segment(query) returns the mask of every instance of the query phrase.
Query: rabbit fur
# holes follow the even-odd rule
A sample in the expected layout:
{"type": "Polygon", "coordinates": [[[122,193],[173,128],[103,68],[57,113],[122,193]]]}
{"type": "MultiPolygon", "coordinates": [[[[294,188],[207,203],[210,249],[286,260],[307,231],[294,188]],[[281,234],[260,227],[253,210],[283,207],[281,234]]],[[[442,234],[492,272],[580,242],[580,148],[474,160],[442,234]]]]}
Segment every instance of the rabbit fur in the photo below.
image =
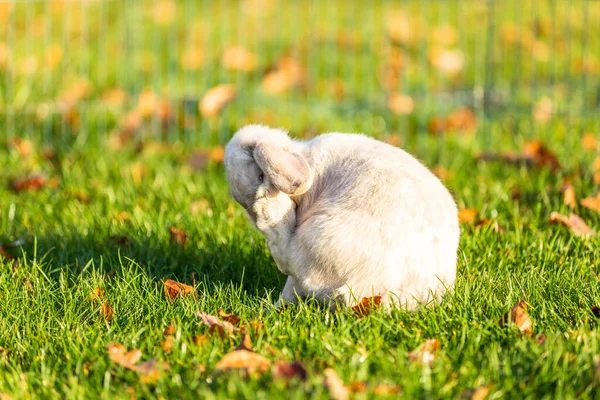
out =
{"type": "Polygon", "coordinates": [[[334,307],[339,304],[353,306],[364,297],[381,296],[382,304],[402,306],[414,310],[422,303],[434,301],[454,285],[460,232],[456,205],[451,195],[436,176],[415,158],[403,150],[360,134],[330,133],[321,135],[309,141],[292,140],[285,131],[259,125],[248,125],[236,132],[226,147],[224,160],[227,178],[233,198],[244,207],[256,228],[263,233],[272,256],[278,267],[288,278],[281,295],[283,302],[296,303],[298,298],[312,296],[334,307]]]}

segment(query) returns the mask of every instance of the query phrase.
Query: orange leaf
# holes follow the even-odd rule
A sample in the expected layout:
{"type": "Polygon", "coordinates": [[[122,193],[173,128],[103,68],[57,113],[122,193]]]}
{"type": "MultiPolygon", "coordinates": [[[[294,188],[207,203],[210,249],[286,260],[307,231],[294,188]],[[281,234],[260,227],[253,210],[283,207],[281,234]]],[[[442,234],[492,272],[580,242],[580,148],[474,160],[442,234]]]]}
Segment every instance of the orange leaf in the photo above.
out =
{"type": "Polygon", "coordinates": [[[105,292],[103,289],[99,288],[94,288],[94,289],[90,291],[90,300],[93,301],[101,301],[103,300],[105,296],[105,292]]]}
{"type": "Polygon", "coordinates": [[[148,382],[155,381],[160,375],[162,371],[168,369],[169,367],[167,363],[158,363],[152,359],[140,364],[137,364],[142,357],[142,353],[138,348],[127,352],[123,345],[115,343],[109,343],[108,348],[109,356],[112,361],[124,367],[140,374],[144,377],[143,381],[148,382]]]}
{"type": "Polygon", "coordinates": [[[411,114],[414,110],[414,100],[410,96],[401,94],[392,94],[388,99],[387,105],[390,110],[396,114],[400,115],[404,115],[411,114]]]}
{"type": "Polygon", "coordinates": [[[179,244],[179,246],[183,248],[184,247],[187,240],[187,234],[183,231],[175,227],[171,227],[170,230],[170,237],[172,242],[179,244]]]}
{"type": "Polygon", "coordinates": [[[32,153],[33,149],[33,145],[31,141],[26,139],[23,139],[16,137],[10,140],[10,146],[15,148],[20,156],[22,157],[26,157],[30,155],[32,153]]]}
{"type": "Polygon", "coordinates": [[[239,324],[240,320],[241,320],[239,316],[232,314],[226,314],[223,310],[219,309],[217,313],[219,317],[225,321],[231,323],[229,324],[235,325],[239,324]]]}
{"type": "Polygon", "coordinates": [[[272,370],[273,378],[276,379],[291,380],[297,378],[302,381],[305,381],[307,378],[307,371],[301,363],[297,362],[293,362],[289,363],[284,361],[277,361],[273,366],[272,370]]]}
{"type": "Polygon", "coordinates": [[[113,308],[110,306],[108,302],[104,302],[100,310],[100,314],[108,323],[113,318],[114,312],[113,308]]]}
{"type": "Polygon", "coordinates": [[[216,163],[220,163],[224,162],[225,150],[223,146],[218,146],[211,149],[210,148],[208,155],[210,160],[216,162],[216,163]]]}
{"type": "Polygon", "coordinates": [[[277,62],[274,69],[265,76],[262,83],[262,87],[265,92],[269,94],[280,94],[285,92],[301,83],[305,77],[305,72],[303,67],[298,61],[291,57],[284,57],[277,62]]]}
{"type": "Polygon", "coordinates": [[[235,86],[231,84],[222,84],[210,89],[206,92],[199,105],[199,112],[205,117],[212,117],[217,115],[224,107],[227,104],[235,98],[237,94],[237,90],[235,86]]]}
{"type": "Polygon", "coordinates": [[[324,380],[324,384],[327,388],[332,399],[335,400],[348,400],[350,396],[350,389],[346,386],[342,380],[332,368],[327,368],[324,372],[325,377],[324,380]]]}
{"type": "Polygon", "coordinates": [[[163,335],[167,336],[170,335],[174,334],[176,331],[176,329],[174,325],[173,320],[168,327],[163,330],[163,335]]]}
{"type": "Polygon", "coordinates": [[[257,59],[256,55],[242,47],[238,46],[234,46],[226,49],[223,54],[222,59],[223,68],[238,71],[249,72],[253,71],[256,67],[257,63],[257,59]]]}
{"type": "Polygon", "coordinates": [[[226,336],[230,336],[234,332],[239,331],[239,329],[235,327],[229,322],[219,320],[217,317],[203,313],[197,311],[195,316],[200,317],[205,325],[209,326],[209,334],[218,334],[223,340],[226,336]]]}
{"type": "Polygon", "coordinates": [[[594,152],[598,151],[598,142],[597,135],[590,133],[585,133],[582,137],[582,146],[584,150],[590,152],[594,152]]]}
{"type": "Polygon", "coordinates": [[[486,398],[490,391],[492,387],[491,385],[486,385],[488,386],[482,386],[476,389],[473,393],[471,400],[483,400],[486,398]]]}
{"type": "Polygon", "coordinates": [[[563,188],[563,198],[564,204],[568,206],[573,209],[574,207],[575,209],[577,205],[576,194],[574,188],[571,184],[566,184],[563,188]]]}
{"type": "Polygon", "coordinates": [[[585,198],[580,200],[580,204],[584,207],[597,212],[600,213],[600,194],[594,197],[585,198]]]}
{"type": "Polygon", "coordinates": [[[432,367],[436,357],[440,344],[440,342],[436,339],[428,339],[418,348],[409,353],[409,361],[415,362],[432,367]]]}
{"type": "Polygon", "coordinates": [[[254,352],[246,350],[236,350],[227,354],[216,364],[215,368],[218,370],[230,370],[232,369],[243,370],[248,373],[260,372],[265,372],[270,368],[271,364],[270,360],[263,356],[254,352]]]}
{"type": "Polygon", "coordinates": [[[549,167],[552,171],[556,171],[560,169],[560,164],[555,154],[546,147],[541,141],[537,140],[532,140],[524,144],[523,151],[524,155],[528,157],[534,161],[538,166],[543,167],[549,167]]]}
{"type": "Polygon", "coordinates": [[[161,344],[161,346],[164,352],[167,353],[171,352],[173,344],[173,336],[170,335],[169,334],[161,344]]]}
{"type": "Polygon", "coordinates": [[[174,281],[174,280],[169,279],[164,282],[164,286],[165,296],[169,299],[174,299],[178,297],[184,297],[194,293],[194,287],[174,281]]]}
{"type": "Polygon", "coordinates": [[[449,114],[447,118],[447,129],[452,131],[465,132],[469,132],[474,131],[477,127],[477,120],[475,115],[471,109],[467,107],[463,107],[449,114]]]}
{"type": "Polygon", "coordinates": [[[243,350],[254,351],[253,348],[252,342],[249,335],[248,334],[244,334],[241,344],[234,349],[237,350],[243,350]]]}
{"type": "Polygon", "coordinates": [[[204,335],[196,335],[192,336],[192,339],[195,345],[199,345],[207,341],[208,341],[208,336],[203,334],[204,335]]]}
{"type": "Polygon", "coordinates": [[[458,218],[461,223],[470,224],[474,223],[478,213],[477,209],[465,208],[464,209],[460,209],[458,212],[458,218]]]}
{"type": "Polygon", "coordinates": [[[37,175],[28,177],[20,178],[13,180],[12,185],[13,190],[18,193],[24,191],[34,191],[42,189],[48,184],[48,180],[45,176],[37,175]]]}
{"type": "Polygon", "coordinates": [[[596,235],[596,231],[589,227],[580,217],[575,214],[571,213],[568,217],[558,213],[559,212],[552,212],[550,218],[550,223],[560,223],[569,228],[576,236],[587,237],[591,237],[596,235]]]}
{"type": "Polygon", "coordinates": [[[502,327],[507,325],[510,323],[514,323],[517,327],[521,333],[528,335],[532,335],[532,329],[533,325],[531,320],[527,312],[527,304],[524,300],[520,300],[509,312],[505,313],[499,324],[502,327]]]}
{"type": "Polygon", "coordinates": [[[374,310],[380,307],[381,303],[381,296],[376,296],[368,298],[363,298],[360,303],[352,307],[352,309],[357,317],[360,317],[368,315],[374,310]]]}

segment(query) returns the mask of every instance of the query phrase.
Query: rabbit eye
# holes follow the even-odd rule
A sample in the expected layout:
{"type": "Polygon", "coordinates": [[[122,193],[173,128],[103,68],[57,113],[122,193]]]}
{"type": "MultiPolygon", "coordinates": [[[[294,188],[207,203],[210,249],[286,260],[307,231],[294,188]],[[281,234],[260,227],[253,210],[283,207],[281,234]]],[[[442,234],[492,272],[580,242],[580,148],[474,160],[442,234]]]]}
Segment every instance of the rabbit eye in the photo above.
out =
{"type": "Polygon", "coordinates": [[[264,180],[264,175],[262,172],[260,175],[259,173],[258,179],[261,184],[264,180]]]}

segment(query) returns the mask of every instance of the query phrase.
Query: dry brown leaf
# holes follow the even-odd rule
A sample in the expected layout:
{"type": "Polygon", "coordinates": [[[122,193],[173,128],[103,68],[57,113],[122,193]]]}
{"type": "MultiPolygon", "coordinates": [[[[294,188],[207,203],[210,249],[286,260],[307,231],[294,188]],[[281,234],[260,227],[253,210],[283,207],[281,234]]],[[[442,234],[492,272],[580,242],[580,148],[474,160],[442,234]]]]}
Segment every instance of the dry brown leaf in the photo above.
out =
{"type": "Polygon", "coordinates": [[[249,335],[248,334],[244,334],[242,341],[243,342],[234,349],[237,350],[243,350],[254,351],[251,339],[249,335]]]}
{"type": "Polygon", "coordinates": [[[246,350],[236,350],[227,354],[216,364],[215,369],[220,370],[230,370],[234,369],[238,370],[242,370],[250,374],[257,372],[260,373],[268,371],[271,365],[271,361],[267,358],[254,352],[246,350]]]}
{"type": "Polygon", "coordinates": [[[93,301],[99,302],[105,299],[105,292],[103,289],[99,288],[94,288],[94,289],[90,291],[90,300],[93,301]]]}
{"type": "Polygon", "coordinates": [[[352,307],[352,309],[355,315],[360,318],[360,317],[368,315],[374,310],[380,307],[381,303],[381,296],[373,296],[375,297],[366,298],[366,297],[361,300],[360,303],[352,307]]]}
{"type": "Polygon", "coordinates": [[[515,324],[521,333],[528,335],[532,335],[533,331],[532,329],[533,325],[531,320],[527,312],[527,303],[523,300],[521,300],[514,305],[511,310],[504,314],[503,318],[500,320],[499,325],[502,327],[506,326],[511,323],[515,324]]]}
{"type": "Polygon", "coordinates": [[[596,135],[592,133],[585,133],[582,137],[582,146],[585,151],[592,152],[597,152],[598,150],[598,142],[597,135],[596,135]]]}
{"type": "Polygon", "coordinates": [[[393,112],[398,115],[406,115],[411,114],[414,110],[415,105],[413,100],[411,96],[400,94],[392,94],[388,99],[387,105],[389,109],[393,112]]]}
{"type": "Polygon", "coordinates": [[[221,84],[207,91],[199,104],[199,112],[205,117],[211,117],[215,116],[230,102],[237,96],[237,88],[232,84],[221,84]]]}
{"type": "Polygon", "coordinates": [[[284,57],[277,62],[273,70],[266,74],[262,82],[262,87],[265,92],[269,94],[280,94],[285,92],[303,82],[305,78],[305,71],[301,64],[295,59],[291,57],[284,57]]]}
{"type": "Polygon", "coordinates": [[[571,213],[568,217],[561,214],[557,212],[552,212],[550,216],[550,223],[560,223],[569,228],[576,236],[587,237],[591,237],[596,235],[596,231],[589,227],[580,217],[575,214],[571,213]]]}
{"type": "Polygon", "coordinates": [[[324,384],[327,388],[332,399],[335,400],[348,400],[350,396],[350,390],[332,368],[327,368],[324,372],[324,384]]]}
{"type": "Polygon", "coordinates": [[[239,329],[235,327],[229,322],[219,320],[217,317],[197,311],[196,316],[202,319],[203,323],[209,327],[209,334],[218,334],[222,338],[229,336],[234,332],[239,331],[239,329]]]}
{"type": "Polygon", "coordinates": [[[114,312],[113,308],[110,306],[108,302],[104,302],[100,310],[100,314],[102,318],[104,318],[108,323],[113,318],[114,312]]]}
{"type": "Polygon", "coordinates": [[[16,149],[17,153],[22,157],[27,157],[32,154],[33,148],[33,143],[29,140],[16,137],[9,141],[10,146],[16,149]]]}
{"type": "Polygon", "coordinates": [[[573,209],[577,207],[576,193],[575,192],[574,187],[570,184],[566,183],[563,187],[563,203],[573,209]]]}
{"type": "Polygon", "coordinates": [[[586,198],[580,200],[580,204],[584,207],[597,212],[600,213],[600,194],[599,194],[594,197],[590,197],[586,198]]]}
{"type": "Polygon", "coordinates": [[[163,335],[167,336],[169,335],[173,335],[176,331],[176,327],[175,329],[174,323],[172,320],[170,324],[167,328],[166,327],[163,331],[163,335]]]}
{"type": "Polygon", "coordinates": [[[545,167],[549,167],[552,171],[556,171],[560,169],[560,164],[555,154],[551,151],[539,140],[532,140],[524,143],[523,152],[525,156],[533,160],[538,166],[545,167]]]}
{"type": "Polygon", "coordinates": [[[473,224],[475,221],[478,214],[478,212],[476,209],[468,208],[463,208],[458,211],[458,216],[459,222],[466,224],[473,224]]]}
{"type": "Polygon", "coordinates": [[[467,107],[463,107],[456,110],[449,114],[446,120],[446,129],[452,131],[463,132],[467,133],[475,131],[477,127],[477,119],[475,115],[471,109],[467,107]]]}
{"type": "Polygon", "coordinates": [[[432,367],[436,357],[440,344],[440,342],[436,339],[427,339],[423,344],[416,349],[409,353],[409,360],[412,362],[416,362],[423,365],[427,365],[430,367],[432,367]]]}
{"type": "Polygon", "coordinates": [[[492,387],[491,385],[486,385],[488,386],[483,386],[479,387],[476,389],[471,397],[471,400],[483,400],[486,398],[490,391],[492,387]]]}
{"type": "Polygon", "coordinates": [[[204,334],[200,335],[196,335],[192,336],[192,341],[193,341],[195,345],[200,345],[208,341],[208,336],[204,334]]]}
{"type": "Polygon", "coordinates": [[[176,243],[181,247],[183,248],[185,246],[187,239],[187,235],[184,231],[179,229],[175,227],[171,227],[170,230],[170,236],[171,242],[176,243]]]}
{"type": "Polygon", "coordinates": [[[167,335],[165,339],[161,344],[162,349],[165,353],[169,353],[172,351],[173,343],[173,336],[171,335],[167,335]]]}
{"type": "Polygon", "coordinates": [[[12,189],[18,193],[24,191],[34,191],[42,189],[46,187],[49,182],[45,176],[40,175],[36,175],[27,177],[17,178],[12,181],[12,189]]]}
{"type": "Polygon", "coordinates": [[[273,364],[272,371],[273,377],[274,379],[291,380],[296,378],[304,382],[307,378],[307,372],[303,365],[299,362],[294,362],[278,361],[273,364]]]}
{"type": "Polygon", "coordinates": [[[16,260],[16,257],[15,257],[9,253],[8,253],[4,247],[5,246],[0,246],[0,256],[5,259],[10,261],[11,260],[16,260]]]}
{"type": "Polygon", "coordinates": [[[546,342],[547,336],[548,335],[541,333],[543,334],[538,334],[536,337],[536,343],[541,346],[542,345],[546,342]]]}
{"type": "Polygon", "coordinates": [[[143,377],[142,381],[147,382],[152,382],[157,380],[163,371],[168,369],[169,367],[166,362],[158,363],[152,359],[137,365],[142,356],[142,353],[138,348],[127,352],[123,345],[115,343],[109,343],[108,348],[109,356],[112,361],[126,368],[139,373],[143,377]]]}
{"type": "Polygon", "coordinates": [[[225,69],[246,72],[250,72],[256,69],[257,63],[257,58],[255,54],[251,52],[240,46],[233,46],[226,49],[223,54],[221,61],[225,69]]]}
{"type": "Polygon", "coordinates": [[[241,320],[239,316],[232,314],[226,314],[223,310],[219,309],[217,314],[223,320],[234,325],[238,325],[240,321],[241,320]]]}
{"type": "Polygon", "coordinates": [[[184,297],[194,293],[194,287],[181,283],[175,281],[168,278],[164,283],[164,287],[165,295],[168,299],[174,299],[178,297],[184,297]]]}

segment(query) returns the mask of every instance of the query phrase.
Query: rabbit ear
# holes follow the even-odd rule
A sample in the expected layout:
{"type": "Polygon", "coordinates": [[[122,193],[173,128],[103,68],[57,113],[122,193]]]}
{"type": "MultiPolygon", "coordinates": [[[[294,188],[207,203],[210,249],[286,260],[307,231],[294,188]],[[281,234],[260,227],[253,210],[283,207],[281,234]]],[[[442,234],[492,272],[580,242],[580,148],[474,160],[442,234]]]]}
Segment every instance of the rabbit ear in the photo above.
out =
{"type": "Polygon", "coordinates": [[[289,195],[299,195],[305,193],[310,187],[312,183],[312,174],[309,165],[302,155],[283,149],[279,144],[262,142],[257,144],[253,152],[254,159],[265,175],[267,180],[272,183],[275,188],[289,195]]]}

